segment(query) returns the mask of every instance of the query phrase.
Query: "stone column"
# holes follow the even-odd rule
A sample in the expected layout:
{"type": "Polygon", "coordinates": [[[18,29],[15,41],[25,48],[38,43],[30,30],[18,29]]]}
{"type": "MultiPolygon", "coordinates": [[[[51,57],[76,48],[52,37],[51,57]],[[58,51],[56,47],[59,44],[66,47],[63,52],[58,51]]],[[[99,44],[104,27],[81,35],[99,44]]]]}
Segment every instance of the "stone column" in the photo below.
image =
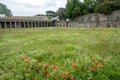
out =
{"type": "Polygon", "coordinates": [[[43,27],[42,23],[43,24],[44,23],[40,22],[40,26],[43,27]]]}
{"type": "Polygon", "coordinates": [[[39,20],[38,22],[38,28],[39,26],[39,20]]]}
{"type": "Polygon", "coordinates": [[[28,29],[30,27],[29,22],[27,22],[28,29]]]}
{"type": "Polygon", "coordinates": [[[38,27],[37,22],[36,23],[36,27],[38,27]]]}
{"type": "Polygon", "coordinates": [[[47,23],[48,25],[49,28],[49,22],[47,23]]]}
{"type": "Polygon", "coordinates": [[[10,28],[12,28],[12,24],[10,20],[10,28]]]}
{"type": "Polygon", "coordinates": [[[31,22],[31,26],[33,29],[33,22],[31,22]]]}
{"type": "Polygon", "coordinates": [[[34,22],[35,26],[36,28],[36,22],[34,22]]]}
{"type": "Polygon", "coordinates": [[[44,20],[42,23],[42,27],[44,27],[44,20]]]}
{"type": "Polygon", "coordinates": [[[52,26],[52,22],[50,22],[50,26],[52,26]]]}
{"type": "Polygon", "coordinates": [[[40,27],[43,27],[41,25],[41,21],[40,23],[40,27]]]}
{"type": "Polygon", "coordinates": [[[23,22],[23,25],[25,29],[26,24],[25,26],[25,22],[23,22]]]}
{"type": "Polygon", "coordinates": [[[15,21],[15,28],[17,28],[17,23],[15,21]]]}
{"type": "Polygon", "coordinates": [[[19,22],[19,26],[21,29],[21,22],[19,22]]]}
{"type": "Polygon", "coordinates": [[[4,22],[5,28],[7,28],[7,26],[6,22],[4,22]]]}
{"type": "Polygon", "coordinates": [[[40,27],[40,22],[38,22],[38,27],[40,27]]]}
{"type": "Polygon", "coordinates": [[[49,27],[51,27],[51,22],[49,22],[49,27]]]}
{"type": "Polygon", "coordinates": [[[46,27],[46,22],[44,22],[44,27],[46,27]]]}
{"type": "Polygon", "coordinates": [[[32,28],[33,26],[32,22],[31,21],[30,24],[32,28]]]}
{"type": "Polygon", "coordinates": [[[46,22],[46,27],[48,27],[48,23],[50,22],[46,22]]]}
{"type": "Polygon", "coordinates": [[[2,28],[1,25],[1,21],[0,24],[0,30],[2,28]]]}
{"type": "Polygon", "coordinates": [[[32,25],[31,27],[31,22],[29,22],[29,26],[31,29],[32,25]]]}
{"type": "Polygon", "coordinates": [[[45,26],[45,20],[43,24],[44,24],[44,28],[45,26]]]}

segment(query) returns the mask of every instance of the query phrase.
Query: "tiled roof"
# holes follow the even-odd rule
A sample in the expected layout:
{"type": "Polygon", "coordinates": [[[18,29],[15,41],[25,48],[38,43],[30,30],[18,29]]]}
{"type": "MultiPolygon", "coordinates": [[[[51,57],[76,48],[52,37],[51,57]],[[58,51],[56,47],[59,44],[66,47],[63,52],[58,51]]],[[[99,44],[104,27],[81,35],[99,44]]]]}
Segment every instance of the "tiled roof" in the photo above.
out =
{"type": "Polygon", "coordinates": [[[44,21],[48,20],[47,16],[14,16],[12,17],[0,17],[0,19],[4,19],[13,20],[44,20],[44,21]]]}

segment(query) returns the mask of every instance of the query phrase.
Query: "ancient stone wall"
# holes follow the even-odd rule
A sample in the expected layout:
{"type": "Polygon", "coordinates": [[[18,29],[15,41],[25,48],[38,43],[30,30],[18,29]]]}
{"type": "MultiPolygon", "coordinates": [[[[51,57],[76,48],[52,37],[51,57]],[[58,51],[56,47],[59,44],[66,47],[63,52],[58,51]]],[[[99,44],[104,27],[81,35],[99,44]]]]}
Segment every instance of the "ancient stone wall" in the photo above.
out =
{"type": "MultiPolygon", "coordinates": [[[[101,14],[94,13],[81,16],[77,17],[75,20],[68,23],[68,26],[79,27],[119,27],[120,29],[120,10],[116,11],[114,11],[110,14],[109,15],[101,14]]],[[[64,22],[58,22],[58,26],[64,25],[66,23],[64,22]]]]}

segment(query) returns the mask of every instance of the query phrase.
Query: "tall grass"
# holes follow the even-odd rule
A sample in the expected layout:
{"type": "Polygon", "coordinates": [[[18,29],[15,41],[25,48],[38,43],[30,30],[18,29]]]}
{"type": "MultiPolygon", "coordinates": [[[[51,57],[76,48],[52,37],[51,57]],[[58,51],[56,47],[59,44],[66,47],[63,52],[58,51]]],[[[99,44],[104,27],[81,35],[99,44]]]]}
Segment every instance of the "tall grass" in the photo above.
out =
{"type": "Polygon", "coordinates": [[[61,28],[57,27],[59,28],[45,28],[13,29],[4,29],[0,30],[0,79],[3,80],[119,80],[120,78],[120,29],[109,28],[61,28]]]}

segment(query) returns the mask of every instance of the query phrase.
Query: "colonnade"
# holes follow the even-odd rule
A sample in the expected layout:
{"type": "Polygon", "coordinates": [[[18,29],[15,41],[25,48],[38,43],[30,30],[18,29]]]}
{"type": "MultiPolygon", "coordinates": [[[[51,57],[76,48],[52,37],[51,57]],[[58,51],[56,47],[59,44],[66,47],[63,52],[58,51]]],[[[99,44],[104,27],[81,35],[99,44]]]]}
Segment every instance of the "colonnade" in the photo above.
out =
{"type": "Polygon", "coordinates": [[[39,27],[48,27],[53,26],[53,25],[52,21],[0,21],[0,28],[26,28],[39,27]]]}

